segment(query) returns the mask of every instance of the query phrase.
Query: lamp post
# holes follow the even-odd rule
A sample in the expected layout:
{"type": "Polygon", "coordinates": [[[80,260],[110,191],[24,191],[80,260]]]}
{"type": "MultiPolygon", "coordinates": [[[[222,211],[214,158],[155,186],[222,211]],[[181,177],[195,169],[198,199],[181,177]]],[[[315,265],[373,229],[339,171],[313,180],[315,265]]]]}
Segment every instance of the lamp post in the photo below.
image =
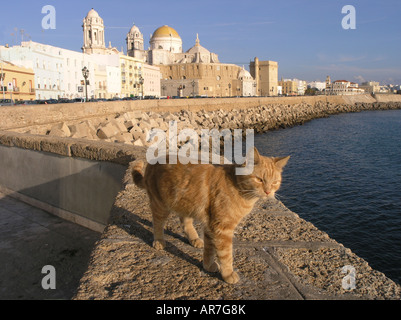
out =
{"type": "Polygon", "coordinates": [[[89,76],[89,71],[86,66],[82,69],[82,73],[85,80],[85,92],[86,98],[85,102],[89,101],[88,100],[87,87],[88,80],[87,79],[89,76]]]}
{"type": "Polygon", "coordinates": [[[142,76],[140,76],[139,81],[139,83],[141,87],[141,99],[143,99],[143,95],[144,91],[143,89],[144,79],[142,76]]]}
{"type": "Polygon", "coordinates": [[[1,72],[0,74],[1,86],[2,86],[3,100],[5,99],[5,95],[4,86],[5,73],[1,72]]]}
{"type": "Polygon", "coordinates": [[[5,73],[3,73],[3,62],[1,62],[1,70],[0,77],[2,89],[3,95],[3,100],[5,99],[5,95],[4,86],[5,73]]]}

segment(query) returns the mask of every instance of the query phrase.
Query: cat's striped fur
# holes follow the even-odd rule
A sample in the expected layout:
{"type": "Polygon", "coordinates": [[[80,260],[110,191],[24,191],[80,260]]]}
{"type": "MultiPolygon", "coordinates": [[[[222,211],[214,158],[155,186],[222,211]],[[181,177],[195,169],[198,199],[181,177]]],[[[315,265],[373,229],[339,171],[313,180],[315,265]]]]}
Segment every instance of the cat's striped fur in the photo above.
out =
{"type": "Polygon", "coordinates": [[[260,155],[254,147],[254,169],[251,175],[235,175],[236,165],[186,164],[157,164],[145,166],[144,161],[135,161],[132,166],[132,173],[135,184],[148,192],[153,219],[154,235],[153,247],[157,249],[163,249],[165,245],[163,234],[165,222],[170,213],[174,212],[179,216],[186,234],[191,244],[195,247],[204,247],[203,262],[204,269],[210,272],[220,271],[223,279],[229,283],[236,283],[239,279],[238,274],[233,271],[233,261],[232,242],[234,230],[242,218],[250,212],[258,199],[263,198],[273,198],[281,183],[281,173],[289,158],[269,158],[260,155]],[[204,240],[200,238],[193,225],[193,219],[201,221],[204,228],[204,240]],[[218,261],[214,261],[216,256],[218,261]]]}

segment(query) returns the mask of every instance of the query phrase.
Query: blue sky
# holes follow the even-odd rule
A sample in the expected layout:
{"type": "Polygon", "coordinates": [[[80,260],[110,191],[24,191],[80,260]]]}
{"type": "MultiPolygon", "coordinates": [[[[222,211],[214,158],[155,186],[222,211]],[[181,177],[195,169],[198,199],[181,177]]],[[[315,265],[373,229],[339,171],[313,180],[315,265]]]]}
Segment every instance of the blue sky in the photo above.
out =
{"type": "Polygon", "coordinates": [[[279,62],[279,77],[323,81],[329,74],[333,80],[344,79],[357,82],[375,80],[384,84],[391,83],[401,84],[401,0],[290,0],[284,1],[262,0],[220,0],[184,1],[180,0],[162,1],[157,0],[139,1],[108,0],[88,1],[84,0],[54,1],[27,1],[15,0],[2,7],[0,23],[0,43],[13,45],[21,41],[21,35],[12,36],[16,29],[22,29],[34,41],[79,51],[83,43],[82,20],[93,6],[103,19],[106,27],[105,35],[107,45],[110,40],[112,45],[126,52],[125,37],[134,22],[144,34],[146,48],[148,46],[150,34],[158,27],[166,24],[177,30],[183,41],[183,49],[187,50],[194,45],[197,32],[202,46],[218,54],[221,62],[233,63],[247,67],[256,55],[261,60],[273,60],[279,62]],[[56,10],[56,30],[43,30],[41,24],[44,14],[41,13],[42,6],[52,4],[56,10]],[[353,5],[356,10],[356,30],[344,30],[340,24],[344,16],[341,12],[344,5],[353,5]]]}

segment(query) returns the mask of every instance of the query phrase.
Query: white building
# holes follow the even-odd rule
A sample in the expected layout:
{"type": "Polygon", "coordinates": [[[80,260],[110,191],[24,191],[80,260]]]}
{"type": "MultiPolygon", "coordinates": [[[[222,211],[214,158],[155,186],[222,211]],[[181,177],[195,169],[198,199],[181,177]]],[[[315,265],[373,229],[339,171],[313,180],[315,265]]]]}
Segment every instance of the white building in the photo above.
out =
{"type": "Polygon", "coordinates": [[[14,46],[10,48],[0,46],[0,57],[17,65],[33,69],[35,74],[36,98],[44,100],[64,98],[71,99],[85,97],[85,83],[82,70],[85,66],[89,71],[89,75],[87,85],[88,98],[107,98],[120,97],[121,93],[121,74],[119,62],[119,54],[87,54],[30,41],[28,42],[22,42],[20,46],[14,46]]]}
{"type": "Polygon", "coordinates": [[[256,94],[256,82],[248,71],[243,67],[239,72],[237,77],[242,88],[241,87],[242,96],[255,96],[256,94]]]}
{"type": "Polygon", "coordinates": [[[77,98],[85,97],[85,85],[84,78],[81,70],[85,67],[89,70],[89,74],[87,86],[88,98],[92,98],[94,94],[95,72],[95,63],[91,59],[90,55],[65,49],[60,49],[61,52],[64,59],[64,79],[65,87],[64,98],[72,99],[77,98]]]}
{"type": "Polygon", "coordinates": [[[144,81],[143,86],[143,96],[151,96],[160,97],[161,93],[161,77],[160,68],[156,66],[152,66],[147,64],[143,64],[142,67],[142,73],[144,81]]]}
{"type": "Polygon", "coordinates": [[[23,42],[21,46],[16,46],[10,47],[0,46],[0,58],[9,61],[15,65],[33,69],[35,74],[35,83],[36,99],[57,99],[64,96],[65,88],[63,69],[64,67],[64,60],[60,49],[48,45],[38,44],[32,45],[32,42],[23,42]]]}
{"type": "Polygon", "coordinates": [[[119,54],[92,54],[88,55],[95,64],[96,69],[95,73],[97,76],[94,80],[94,98],[106,98],[121,97],[121,78],[120,59],[119,54]]]}
{"type": "Polygon", "coordinates": [[[326,82],[326,88],[325,90],[326,94],[333,95],[348,95],[361,94],[365,93],[365,90],[359,88],[359,84],[345,80],[337,80],[333,82],[327,81],[326,82]]]}

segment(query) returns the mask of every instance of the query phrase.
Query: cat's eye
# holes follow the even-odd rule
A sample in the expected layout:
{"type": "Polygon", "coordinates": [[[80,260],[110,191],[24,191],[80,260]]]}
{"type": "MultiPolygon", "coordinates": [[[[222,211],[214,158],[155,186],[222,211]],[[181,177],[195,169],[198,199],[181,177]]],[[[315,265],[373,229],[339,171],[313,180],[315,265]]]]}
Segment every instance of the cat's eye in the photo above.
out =
{"type": "Polygon", "coordinates": [[[259,177],[255,176],[256,181],[261,182],[263,182],[263,179],[259,177]]]}

